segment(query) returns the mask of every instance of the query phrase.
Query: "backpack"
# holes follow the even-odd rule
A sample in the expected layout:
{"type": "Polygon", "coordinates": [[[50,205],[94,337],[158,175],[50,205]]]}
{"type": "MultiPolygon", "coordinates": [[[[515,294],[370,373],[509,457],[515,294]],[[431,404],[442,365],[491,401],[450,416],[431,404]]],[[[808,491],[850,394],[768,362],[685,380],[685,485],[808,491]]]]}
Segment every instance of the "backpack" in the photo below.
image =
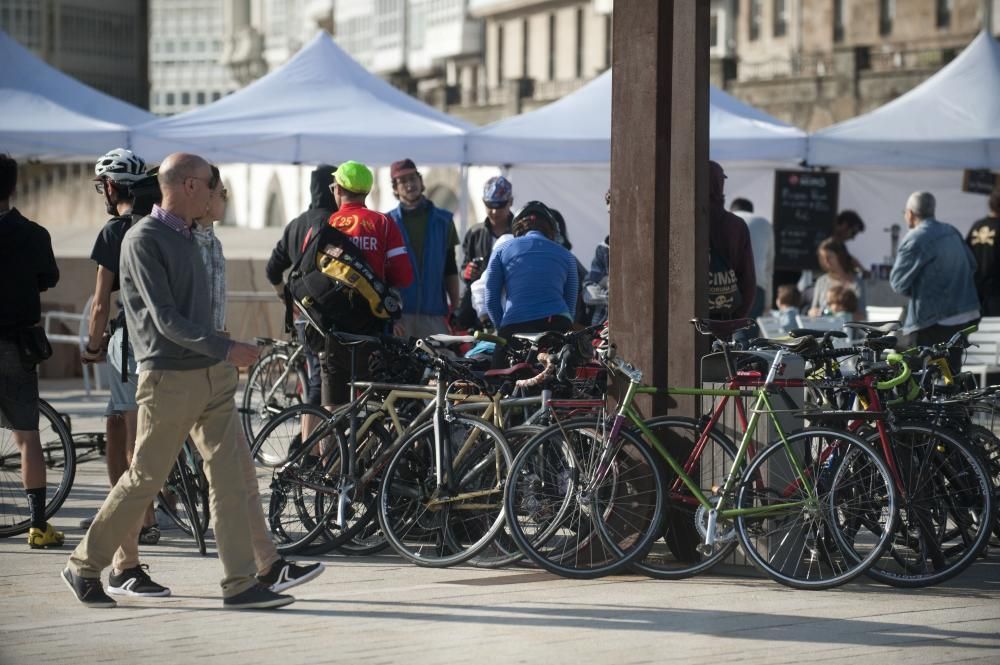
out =
{"type": "MultiPolygon", "coordinates": [[[[309,229],[304,240],[301,254],[289,274],[286,287],[286,327],[291,325],[293,303],[320,332],[338,331],[357,334],[375,334],[382,331],[387,323],[401,314],[401,303],[369,266],[362,252],[347,235],[326,223],[317,229],[309,229]]],[[[314,351],[323,351],[324,339],[315,335],[307,335],[307,340],[314,351]]]]}
{"type": "Polygon", "coordinates": [[[708,283],[709,319],[728,320],[732,318],[736,310],[742,303],[742,298],[736,273],[724,256],[710,247],[708,283]]]}

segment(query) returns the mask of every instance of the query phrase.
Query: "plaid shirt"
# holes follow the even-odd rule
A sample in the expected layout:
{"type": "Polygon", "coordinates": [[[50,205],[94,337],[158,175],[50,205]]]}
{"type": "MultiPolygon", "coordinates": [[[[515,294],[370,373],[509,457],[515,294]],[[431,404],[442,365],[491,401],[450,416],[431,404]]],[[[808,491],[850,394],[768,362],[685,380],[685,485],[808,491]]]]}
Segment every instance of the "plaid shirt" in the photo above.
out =
{"type": "Polygon", "coordinates": [[[191,224],[178,216],[162,208],[158,204],[154,204],[150,216],[162,222],[188,239],[192,237],[191,224]]]}
{"type": "Polygon", "coordinates": [[[214,325],[217,331],[225,331],[226,286],[225,263],[222,245],[211,226],[207,227],[196,225],[193,229],[193,235],[209,276],[211,301],[214,325]]]}

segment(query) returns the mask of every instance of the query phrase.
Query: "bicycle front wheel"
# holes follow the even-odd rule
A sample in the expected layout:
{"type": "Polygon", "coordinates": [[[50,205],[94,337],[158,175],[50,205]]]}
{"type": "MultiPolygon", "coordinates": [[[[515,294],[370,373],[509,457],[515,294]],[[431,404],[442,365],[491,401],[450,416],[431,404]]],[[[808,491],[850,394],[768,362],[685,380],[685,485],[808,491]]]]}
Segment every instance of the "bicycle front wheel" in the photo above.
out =
{"type": "MultiPolygon", "coordinates": [[[[69,428],[61,416],[50,404],[39,399],[39,436],[46,467],[46,497],[45,516],[48,520],[58,511],[70,492],[75,476],[76,464],[74,444],[69,428]]],[[[11,430],[0,429],[0,537],[7,537],[27,532],[30,526],[30,511],[21,476],[21,454],[11,430]]]]}
{"type": "Polygon", "coordinates": [[[525,555],[544,569],[564,577],[586,579],[615,573],[642,559],[658,536],[663,512],[664,480],[654,455],[640,438],[630,431],[622,429],[615,441],[606,441],[605,424],[592,418],[583,418],[563,422],[548,428],[524,444],[512,465],[504,500],[510,534],[525,555]]]}
{"type": "Polygon", "coordinates": [[[879,456],[861,440],[846,432],[825,428],[809,428],[787,436],[788,447],[780,441],[772,444],[757,455],[744,472],[737,495],[737,507],[747,512],[736,517],[737,534],[748,557],[771,578],[790,587],[802,589],[826,589],[846,583],[869,569],[889,544],[896,520],[897,497],[889,470],[879,456]]]}
{"type": "MultiPolygon", "coordinates": [[[[869,577],[892,586],[910,588],[935,585],[954,577],[971,565],[988,541],[993,524],[994,492],[990,477],[979,457],[961,438],[935,426],[905,422],[889,430],[892,450],[901,485],[900,516],[889,548],[868,572],[869,577]]],[[[868,440],[874,444],[879,441],[876,433],[868,440]]]]}
{"type": "Polygon", "coordinates": [[[465,415],[455,415],[445,420],[446,432],[442,431],[442,445],[449,445],[451,464],[442,469],[443,484],[438,482],[438,460],[434,423],[429,423],[412,432],[399,446],[385,471],[378,501],[378,515],[383,534],[395,551],[408,560],[421,566],[440,567],[458,564],[475,556],[493,539],[503,524],[503,486],[509,470],[512,456],[503,435],[485,420],[465,415]]]}

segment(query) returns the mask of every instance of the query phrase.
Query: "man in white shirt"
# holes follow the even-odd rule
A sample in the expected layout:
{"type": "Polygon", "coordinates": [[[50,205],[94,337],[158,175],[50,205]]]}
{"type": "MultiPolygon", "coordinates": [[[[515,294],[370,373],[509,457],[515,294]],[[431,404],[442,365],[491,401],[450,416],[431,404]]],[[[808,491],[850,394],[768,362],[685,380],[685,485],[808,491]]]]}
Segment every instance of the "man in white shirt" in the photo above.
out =
{"type": "Polygon", "coordinates": [[[765,218],[754,214],[754,208],[752,202],[744,198],[737,198],[731,203],[730,210],[745,221],[749,231],[757,279],[756,298],[749,314],[750,318],[756,318],[762,315],[770,306],[772,298],[772,279],[774,268],[774,249],[772,224],[765,218]]]}

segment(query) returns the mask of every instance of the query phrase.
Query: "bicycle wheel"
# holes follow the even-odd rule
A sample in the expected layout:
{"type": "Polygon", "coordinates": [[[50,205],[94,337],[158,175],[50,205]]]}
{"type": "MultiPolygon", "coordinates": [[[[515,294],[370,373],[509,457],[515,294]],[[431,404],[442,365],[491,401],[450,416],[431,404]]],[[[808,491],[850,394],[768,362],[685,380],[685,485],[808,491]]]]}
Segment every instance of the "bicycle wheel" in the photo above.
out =
{"type": "MultiPolygon", "coordinates": [[[[888,549],[867,573],[871,578],[893,586],[909,588],[935,585],[954,577],[971,565],[988,541],[993,524],[994,491],[988,472],[977,455],[961,437],[935,426],[905,422],[890,431],[892,451],[900,482],[900,516],[888,549]]],[[[872,445],[879,443],[877,435],[868,439],[872,445]]]]}
{"type": "Polygon", "coordinates": [[[193,445],[186,441],[166,481],[163,489],[159,492],[157,502],[158,508],[182,531],[196,540],[201,551],[204,546],[204,538],[210,519],[210,500],[208,482],[201,465],[200,459],[195,456],[193,445]]]}
{"type": "MultiPolygon", "coordinates": [[[[516,562],[524,557],[511,535],[505,519],[504,524],[493,539],[474,557],[468,561],[471,566],[482,568],[499,568],[516,562]]],[[[514,454],[529,440],[544,430],[542,426],[532,425],[522,425],[503,430],[504,437],[514,454]]]]}
{"type": "Polygon", "coordinates": [[[565,577],[586,579],[614,573],[643,558],[658,536],[662,518],[665,489],[663,477],[654,454],[642,440],[631,431],[622,429],[610,449],[605,444],[605,424],[592,418],[569,420],[547,428],[524,445],[513,463],[505,492],[504,503],[511,536],[525,555],[546,570],[565,577]],[[599,469],[607,472],[596,481],[599,469]]]}
{"type": "Polygon", "coordinates": [[[251,369],[244,392],[240,411],[241,415],[241,422],[247,442],[252,445],[256,436],[267,422],[277,414],[288,407],[301,403],[308,381],[304,368],[298,363],[289,369],[289,354],[283,350],[275,350],[259,359],[251,369]]]}
{"type": "Polygon", "coordinates": [[[257,461],[264,456],[260,453],[265,447],[283,460],[277,468],[262,464],[256,465],[258,487],[266,520],[278,553],[287,554],[299,552],[311,544],[322,531],[338,506],[337,498],[344,484],[339,467],[345,450],[343,442],[332,429],[330,414],[321,408],[306,404],[300,404],[287,409],[265,425],[251,451],[257,461]],[[305,413],[324,419],[303,443],[301,437],[301,417],[305,413]]]}
{"type": "MultiPolygon", "coordinates": [[[[42,450],[46,465],[46,495],[45,518],[49,519],[57,512],[70,492],[75,477],[76,463],[73,440],[69,429],[61,416],[50,404],[39,399],[39,433],[42,450]]],[[[21,477],[21,457],[19,449],[10,430],[0,429],[0,537],[7,537],[27,532],[30,527],[30,510],[21,477]]]]}
{"type": "MultiPolygon", "coordinates": [[[[642,560],[632,565],[634,570],[658,579],[680,579],[705,572],[732,553],[738,544],[734,521],[721,519],[717,522],[714,546],[711,552],[703,554],[697,546],[705,542],[709,512],[669,466],[661,461],[667,489],[663,520],[658,537],[650,550],[642,560]]],[[[719,497],[713,495],[713,488],[722,488],[735,462],[735,449],[727,437],[715,430],[704,432],[704,425],[693,419],[673,416],[651,418],[645,422],[657,438],[685,468],[685,472],[697,483],[703,495],[718,504],[719,497]]],[[[726,504],[733,505],[733,497],[727,497],[726,504]]]]}
{"type": "Polygon", "coordinates": [[[991,477],[994,493],[993,503],[994,507],[993,534],[995,538],[1000,539],[1000,439],[989,429],[983,426],[972,424],[968,429],[966,433],[980,459],[991,477]]]}
{"type": "Polygon", "coordinates": [[[446,471],[445,487],[438,489],[434,422],[428,423],[411,433],[398,447],[384,474],[378,502],[378,515],[383,534],[395,551],[408,560],[423,566],[440,567],[454,565],[474,557],[496,535],[503,523],[503,487],[512,457],[502,434],[485,420],[465,415],[453,415],[445,421],[451,452],[451,465],[446,471]]]}
{"type": "Polygon", "coordinates": [[[861,440],[846,432],[819,427],[799,431],[786,437],[792,454],[781,441],[771,444],[752,460],[743,475],[737,495],[737,508],[758,512],[737,516],[736,521],[737,532],[747,556],[771,578],[790,587],[802,589],[824,589],[844,584],[864,572],[878,559],[889,543],[896,519],[896,496],[890,472],[878,455],[861,440]],[[796,465],[802,472],[802,478],[795,471],[796,465]]]}

